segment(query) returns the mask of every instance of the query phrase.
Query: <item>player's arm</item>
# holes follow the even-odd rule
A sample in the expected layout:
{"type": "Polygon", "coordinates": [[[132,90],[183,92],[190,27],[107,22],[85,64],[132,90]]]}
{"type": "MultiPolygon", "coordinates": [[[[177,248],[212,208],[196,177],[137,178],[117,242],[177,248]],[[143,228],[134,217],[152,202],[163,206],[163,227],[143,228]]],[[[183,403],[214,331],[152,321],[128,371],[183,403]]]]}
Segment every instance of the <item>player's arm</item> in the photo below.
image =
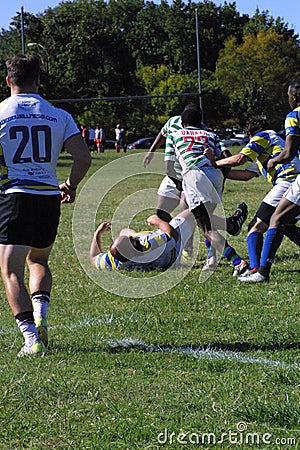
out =
{"type": "Polygon", "coordinates": [[[90,250],[89,254],[90,262],[93,266],[95,265],[95,261],[100,253],[102,253],[101,236],[103,233],[111,230],[111,223],[109,222],[104,222],[99,225],[99,226],[95,232],[91,243],[90,250]]]}
{"type": "Polygon", "coordinates": [[[155,153],[156,149],[164,145],[166,140],[166,138],[162,135],[161,130],[157,135],[153,143],[144,157],[143,162],[143,166],[145,167],[150,163],[154,156],[154,151],[155,153]]]}
{"type": "Polygon", "coordinates": [[[167,222],[161,219],[156,215],[151,215],[147,220],[148,225],[154,226],[164,233],[165,233],[172,237],[177,242],[179,237],[178,232],[167,222]]]}
{"type": "Polygon", "coordinates": [[[268,171],[270,171],[274,169],[277,164],[283,164],[288,163],[297,155],[298,151],[300,148],[300,135],[287,135],[285,143],[285,146],[282,152],[277,156],[269,160],[267,166],[268,171]]]}
{"type": "Polygon", "coordinates": [[[216,167],[221,168],[226,167],[230,167],[242,165],[248,162],[249,160],[249,158],[243,154],[242,153],[238,153],[238,154],[230,156],[231,157],[224,158],[217,161],[216,162],[216,167]]]}
{"type": "Polygon", "coordinates": [[[166,159],[165,162],[165,171],[167,175],[174,183],[176,187],[179,191],[182,191],[182,181],[177,178],[177,174],[174,167],[174,163],[175,163],[174,159],[166,159]]]}
{"type": "Polygon", "coordinates": [[[246,170],[233,169],[228,172],[227,178],[232,180],[241,181],[248,181],[255,177],[258,177],[258,174],[249,170],[245,169],[246,170]]]}
{"type": "Polygon", "coordinates": [[[80,134],[76,134],[67,140],[64,145],[65,150],[72,155],[73,159],[73,163],[71,169],[70,174],[66,181],[60,185],[60,189],[62,194],[62,203],[72,203],[75,199],[77,186],[82,180],[86,174],[90,166],[91,162],[91,157],[90,152],[84,140],[80,134]]]}

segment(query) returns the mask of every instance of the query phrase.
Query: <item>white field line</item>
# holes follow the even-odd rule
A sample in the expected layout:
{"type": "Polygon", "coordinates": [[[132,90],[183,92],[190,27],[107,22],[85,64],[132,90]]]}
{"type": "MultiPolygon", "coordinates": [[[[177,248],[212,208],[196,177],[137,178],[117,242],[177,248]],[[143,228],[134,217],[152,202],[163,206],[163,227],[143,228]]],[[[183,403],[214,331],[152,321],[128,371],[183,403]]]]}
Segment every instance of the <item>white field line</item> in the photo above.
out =
{"type": "MultiPolygon", "coordinates": [[[[202,359],[214,361],[218,361],[222,360],[233,361],[249,364],[256,364],[267,367],[290,369],[299,369],[299,364],[288,364],[281,361],[268,359],[261,357],[255,357],[238,352],[217,349],[207,345],[204,347],[181,346],[177,347],[159,346],[145,343],[132,338],[123,338],[125,339],[108,340],[104,341],[112,348],[117,349],[138,349],[147,352],[154,352],[173,353],[189,355],[197,359],[202,359]]],[[[92,327],[102,325],[109,325],[119,320],[112,315],[104,317],[89,318],[65,325],[59,324],[61,325],[50,326],[48,330],[59,330],[63,329],[68,330],[74,330],[82,328],[92,327]]],[[[14,334],[19,333],[19,329],[16,327],[7,329],[1,328],[0,331],[0,335],[9,334],[14,334]]]]}

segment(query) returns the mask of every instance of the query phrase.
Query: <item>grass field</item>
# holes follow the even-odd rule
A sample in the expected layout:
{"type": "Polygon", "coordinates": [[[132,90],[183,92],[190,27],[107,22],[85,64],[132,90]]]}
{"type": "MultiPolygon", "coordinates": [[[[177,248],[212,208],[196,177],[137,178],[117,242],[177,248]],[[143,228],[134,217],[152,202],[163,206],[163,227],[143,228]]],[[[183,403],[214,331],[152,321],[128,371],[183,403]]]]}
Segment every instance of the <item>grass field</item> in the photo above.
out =
{"type": "MultiPolygon", "coordinates": [[[[48,315],[50,330],[50,351],[44,358],[16,358],[23,341],[8,306],[1,285],[0,340],[0,449],[68,450],[137,449],[235,449],[300,449],[299,304],[299,249],[285,239],[278,253],[269,284],[242,285],[231,276],[232,268],[222,259],[216,272],[204,283],[198,281],[205,258],[204,244],[200,243],[197,258],[192,270],[177,269],[178,284],[164,291],[158,274],[133,274],[132,286],[144,279],[153,284],[148,297],[141,293],[121,295],[103,288],[102,276],[84,263],[93,230],[86,212],[102,198],[99,208],[89,214],[98,221],[115,217],[116,228],[121,225],[128,198],[133,192],[149,190],[149,202],[136,202],[136,211],[130,202],[133,224],[141,230],[148,213],[154,212],[153,193],[163,176],[142,168],[142,153],[137,156],[140,160],[140,175],[136,174],[136,167],[121,154],[109,151],[100,155],[94,154],[88,179],[94,180],[91,203],[85,201],[81,191],[77,205],[63,205],[59,233],[50,261],[53,274],[52,300],[48,315]],[[83,227],[75,250],[72,238],[72,219],[75,207],[75,227],[83,227]],[[113,179],[117,171],[123,180],[113,179]]],[[[261,179],[245,183],[228,181],[225,187],[223,207],[230,214],[241,200],[248,203],[250,220],[269,186],[261,179]]],[[[242,256],[246,257],[246,225],[241,234],[229,240],[242,256]]],[[[64,153],[60,159],[58,171],[60,182],[68,176],[71,159],[64,153]]],[[[118,289],[122,289],[122,281],[117,278],[118,289]]]]}

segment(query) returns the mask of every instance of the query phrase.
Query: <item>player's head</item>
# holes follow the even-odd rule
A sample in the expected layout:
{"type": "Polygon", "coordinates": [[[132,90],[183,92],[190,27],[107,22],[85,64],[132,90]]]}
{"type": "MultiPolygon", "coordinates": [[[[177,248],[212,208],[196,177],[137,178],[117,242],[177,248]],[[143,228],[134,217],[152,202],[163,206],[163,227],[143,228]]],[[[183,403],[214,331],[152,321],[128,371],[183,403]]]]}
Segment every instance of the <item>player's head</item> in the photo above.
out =
{"type": "Polygon", "coordinates": [[[246,123],[245,130],[248,136],[252,136],[261,131],[266,130],[267,127],[265,118],[261,117],[251,117],[246,123]]]}
{"type": "Polygon", "coordinates": [[[290,83],[288,90],[288,97],[289,103],[292,109],[293,109],[300,105],[300,78],[297,78],[290,83]]]}
{"type": "Polygon", "coordinates": [[[200,110],[200,108],[198,104],[194,103],[190,103],[186,105],[184,109],[184,111],[186,110],[193,109],[200,110]]]}
{"type": "Polygon", "coordinates": [[[200,108],[190,107],[192,108],[185,108],[181,116],[182,124],[184,127],[187,126],[192,126],[196,127],[201,128],[202,124],[202,116],[200,108]]]}
{"type": "Polygon", "coordinates": [[[40,78],[40,64],[39,60],[37,56],[29,55],[17,54],[9,58],[6,62],[7,74],[7,81],[9,86],[15,86],[23,88],[26,87],[38,86],[40,78]]]}
{"type": "Polygon", "coordinates": [[[110,252],[112,256],[116,258],[120,261],[123,262],[131,260],[140,255],[139,248],[139,241],[131,236],[121,235],[116,238],[110,247],[110,252]]]}

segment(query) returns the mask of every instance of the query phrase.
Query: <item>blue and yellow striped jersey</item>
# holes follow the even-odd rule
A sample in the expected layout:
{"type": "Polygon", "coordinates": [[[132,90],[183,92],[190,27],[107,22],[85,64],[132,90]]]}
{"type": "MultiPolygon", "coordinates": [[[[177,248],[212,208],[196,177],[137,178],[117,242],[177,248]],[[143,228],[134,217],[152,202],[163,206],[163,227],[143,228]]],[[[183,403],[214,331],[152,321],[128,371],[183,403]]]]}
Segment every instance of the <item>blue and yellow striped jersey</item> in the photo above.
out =
{"type": "Polygon", "coordinates": [[[278,164],[273,171],[269,172],[267,170],[267,164],[268,160],[278,155],[283,150],[285,143],[283,139],[273,130],[266,130],[256,133],[250,140],[250,141],[240,152],[249,158],[252,162],[256,161],[260,171],[267,181],[274,185],[278,179],[282,179],[287,180],[296,178],[299,172],[300,167],[298,158],[294,158],[290,163],[284,164],[278,164]]]}
{"type": "Polygon", "coordinates": [[[168,234],[159,231],[148,231],[132,234],[132,236],[138,239],[140,244],[140,256],[135,257],[134,260],[123,262],[112,256],[110,252],[99,254],[95,261],[96,268],[101,271],[124,270],[143,270],[148,271],[158,269],[166,269],[174,262],[177,256],[175,239],[168,234]]]}
{"type": "Polygon", "coordinates": [[[294,110],[287,114],[285,121],[285,126],[286,136],[289,135],[295,135],[300,136],[300,107],[298,107],[294,109],[294,110]]]}

